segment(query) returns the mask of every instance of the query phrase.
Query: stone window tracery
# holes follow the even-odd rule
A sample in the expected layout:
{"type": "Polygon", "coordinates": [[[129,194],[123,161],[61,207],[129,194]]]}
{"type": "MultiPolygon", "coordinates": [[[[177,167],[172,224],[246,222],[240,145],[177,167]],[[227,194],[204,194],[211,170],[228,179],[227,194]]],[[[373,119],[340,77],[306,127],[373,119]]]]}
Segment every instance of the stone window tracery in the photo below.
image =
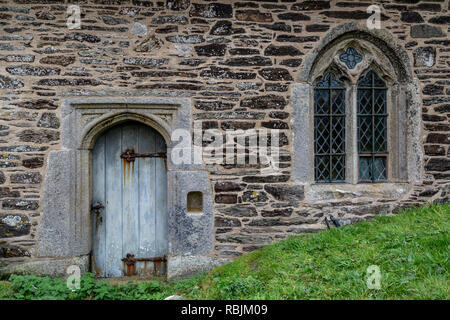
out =
{"type": "MultiPolygon", "coordinates": [[[[421,145],[421,104],[420,87],[413,75],[408,53],[395,43],[397,39],[385,30],[370,30],[354,23],[348,23],[333,28],[306,58],[304,63],[297,76],[298,82],[292,86],[292,99],[294,110],[292,122],[293,138],[293,166],[292,175],[294,183],[305,187],[305,200],[314,202],[318,199],[326,201],[345,198],[372,197],[398,197],[409,192],[411,183],[419,182],[423,177],[423,151],[421,145]],[[330,153],[319,154],[318,139],[323,143],[337,140],[328,134],[330,127],[323,124],[324,119],[316,120],[320,115],[317,107],[326,102],[326,93],[319,94],[317,90],[332,91],[337,88],[324,88],[323,83],[330,87],[330,78],[326,81],[329,72],[344,85],[343,91],[345,96],[345,138],[341,138],[345,149],[338,152],[345,154],[345,176],[339,177],[328,170],[333,158],[333,149],[326,144],[330,153]],[[323,165],[316,157],[327,155],[330,160],[323,165]],[[358,122],[368,121],[369,126],[364,131],[362,126],[358,127],[358,122]],[[325,174],[319,176],[316,163],[320,163],[325,174]],[[363,147],[359,146],[365,138],[371,142],[363,147]],[[363,107],[370,108],[370,113],[361,112],[363,107]],[[370,99],[363,101],[363,94],[370,95],[370,99]]],[[[337,115],[331,114],[327,119],[332,119],[337,115]]]]}
{"type": "Polygon", "coordinates": [[[354,69],[356,65],[362,61],[362,55],[357,52],[354,48],[350,47],[348,48],[347,48],[345,52],[339,55],[340,61],[344,62],[349,69],[354,69]]]}

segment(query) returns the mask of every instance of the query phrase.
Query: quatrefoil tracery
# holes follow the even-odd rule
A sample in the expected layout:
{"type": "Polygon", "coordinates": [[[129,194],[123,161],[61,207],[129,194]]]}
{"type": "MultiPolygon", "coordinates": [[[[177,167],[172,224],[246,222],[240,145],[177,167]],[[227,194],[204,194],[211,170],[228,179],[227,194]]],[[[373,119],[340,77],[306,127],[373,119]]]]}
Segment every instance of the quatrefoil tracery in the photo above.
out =
{"type": "Polygon", "coordinates": [[[340,61],[346,64],[347,68],[352,69],[354,69],[356,65],[362,61],[362,55],[356,51],[357,50],[351,47],[348,47],[345,52],[341,53],[339,56],[340,61]]]}

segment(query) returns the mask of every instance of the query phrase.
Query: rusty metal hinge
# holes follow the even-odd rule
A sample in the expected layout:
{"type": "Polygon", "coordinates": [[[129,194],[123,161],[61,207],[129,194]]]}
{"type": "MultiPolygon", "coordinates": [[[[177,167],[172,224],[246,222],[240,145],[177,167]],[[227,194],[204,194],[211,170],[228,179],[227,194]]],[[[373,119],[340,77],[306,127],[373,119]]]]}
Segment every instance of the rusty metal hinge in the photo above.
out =
{"type": "Polygon", "coordinates": [[[167,158],[167,154],[166,152],[146,153],[135,153],[134,149],[128,149],[121,153],[120,157],[124,159],[129,162],[134,162],[136,158],[140,157],[159,158],[167,158]]]}
{"type": "Polygon", "coordinates": [[[147,258],[135,258],[134,254],[127,253],[126,257],[121,259],[121,260],[127,267],[125,272],[127,276],[131,276],[136,274],[136,262],[140,261],[147,262],[153,262],[154,273],[156,274],[159,269],[162,262],[167,262],[167,258],[164,254],[164,256],[147,258]]]}

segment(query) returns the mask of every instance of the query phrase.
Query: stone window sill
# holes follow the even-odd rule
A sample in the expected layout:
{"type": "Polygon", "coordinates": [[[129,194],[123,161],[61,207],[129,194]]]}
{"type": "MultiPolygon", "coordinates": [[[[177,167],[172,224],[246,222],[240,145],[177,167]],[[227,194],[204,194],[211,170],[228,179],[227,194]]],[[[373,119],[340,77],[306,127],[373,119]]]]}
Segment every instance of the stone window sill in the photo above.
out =
{"type": "Polygon", "coordinates": [[[407,183],[397,183],[386,182],[382,183],[367,183],[349,184],[345,183],[325,184],[315,184],[305,185],[305,202],[316,202],[322,200],[346,200],[366,198],[369,199],[395,199],[397,200],[409,192],[412,187],[407,183]]]}

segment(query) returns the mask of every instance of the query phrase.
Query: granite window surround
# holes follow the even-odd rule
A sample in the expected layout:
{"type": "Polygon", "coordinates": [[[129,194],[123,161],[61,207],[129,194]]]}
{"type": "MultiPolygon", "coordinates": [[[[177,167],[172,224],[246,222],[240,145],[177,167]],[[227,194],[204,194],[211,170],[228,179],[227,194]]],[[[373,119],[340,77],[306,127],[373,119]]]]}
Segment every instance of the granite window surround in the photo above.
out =
{"type": "Polygon", "coordinates": [[[381,30],[369,30],[354,23],[349,23],[335,28],[324,38],[307,58],[298,78],[298,82],[292,86],[292,95],[294,112],[292,121],[293,133],[293,179],[296,184],[305,186],[305,201],[330,200],[345,197],[382,196],[392,192],[392,197],[400,197],[407,194],[414,183],[421,183],[423,174],[423,156],[420,144],[421,126],[420,90],[416,79],[413,79],[409,59],[403,49],[396,46],[395,40],[388,32],[381,30]],[[328,72],[332,72],[345,83],[346,91],[345,97],[346,113],[346,173],[345,182],[337,183],[315,183],[314,171],[314,85],[328,72]],[[388,150],[388,173],[386,181],[379,183],[359,182],[359,164],[357,127],[357,83],[370,69],[381,77],[386,84],[386,104],[388,117],[387,126],[388,150]],[[353,48],[362,55],[362,60],[351,69],[339,57],[349,48],[353,48]]]}

